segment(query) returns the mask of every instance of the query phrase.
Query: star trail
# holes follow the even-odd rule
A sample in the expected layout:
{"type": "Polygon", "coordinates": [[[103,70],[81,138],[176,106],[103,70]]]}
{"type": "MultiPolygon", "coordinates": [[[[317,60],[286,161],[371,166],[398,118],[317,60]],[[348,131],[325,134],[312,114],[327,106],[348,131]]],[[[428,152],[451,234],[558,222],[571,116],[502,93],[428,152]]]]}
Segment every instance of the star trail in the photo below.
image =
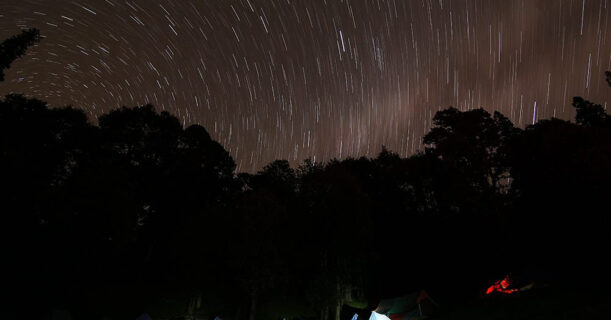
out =
{"type": "Polygon", "coordinates": [[[201,123],[232,155],[240,171],[256,171],[275,159],[288,159],[295,166],[308,157],[316,161],[377,154],[383,145],[405,157],[423,149],[421,138],[430,129],[435,111],[452,106],[465,110],[482,107],[489,111],[499,110],[521,128],[544,118],[574,119],[571,97],[579,95],[607,106],[611,98],[603,73],[611,68],[611,0],[371,0],[236,0],[125,1],[109,0],[4,0],[0,5],[0,37],[7,38],[23,28],[39,28],[44,39],[6,72],[6,81],[0,84],[0,94],[22,93],[48,101],[51,106],[71,105],[85,110],[92,118],[118,107],[150,104],[174,114],[185,124],[201,123]]]}

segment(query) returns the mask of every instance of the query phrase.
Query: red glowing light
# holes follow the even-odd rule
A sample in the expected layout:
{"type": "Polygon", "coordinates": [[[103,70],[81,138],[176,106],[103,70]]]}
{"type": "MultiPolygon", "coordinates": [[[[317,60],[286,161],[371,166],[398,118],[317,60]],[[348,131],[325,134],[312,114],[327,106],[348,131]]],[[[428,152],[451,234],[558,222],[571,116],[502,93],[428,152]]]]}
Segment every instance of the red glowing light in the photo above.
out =
{"type": "Polygon", "coordinates": [[[507,288],[510,284],[510,282],[507,277],[502,280],[501,280],[500,284],[503,289],[507,289],[507,288]]]}
{"type": "Polygon", "coordinates": [[[488,295],[494,292],[498,292],[507,294],[511,294],[520,290],[516,289],[508,289],[508,288],[511,284],[511,280],[507,275],[505,278],[496,282],[491,286],[487,289],[486,294],[488,295]]]}

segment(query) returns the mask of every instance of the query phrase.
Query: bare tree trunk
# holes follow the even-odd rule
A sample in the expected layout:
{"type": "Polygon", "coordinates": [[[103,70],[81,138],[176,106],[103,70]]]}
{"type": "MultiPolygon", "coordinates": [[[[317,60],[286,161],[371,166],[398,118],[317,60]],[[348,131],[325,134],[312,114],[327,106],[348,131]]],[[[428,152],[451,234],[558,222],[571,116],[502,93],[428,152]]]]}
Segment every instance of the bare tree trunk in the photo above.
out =
{"type": "Polygon", "coordinates": [[[196,307],[197,301],[197,297],[193,297],[193,295],[189,300],[188,302],[186,314],[186,319],[190,320],[194,318],[194,315],[196,307]]]}
{"type": "Polygon", "coordinates": [[[329,307],[327,306],[323,308],[322,315],[321,319],[324,320],[328,320],[329,318],[329,307]]]}
{"type": "Polygon", "coordinates": [[[342,298],[343,298],[342,294],[341,285],[339,279],[337,279],[336,282],[336,296],[335,315],[335,320],[340,320],[340,316],[342,304],[342,298]]]}
{"type": "Polygon", "coordinates": [[[250,310],[249,315],[249,320],[255,320],[256,310],[257,298],[256,294],[256,290],[253,289],[250,296],[251,298],[250,310]]]}

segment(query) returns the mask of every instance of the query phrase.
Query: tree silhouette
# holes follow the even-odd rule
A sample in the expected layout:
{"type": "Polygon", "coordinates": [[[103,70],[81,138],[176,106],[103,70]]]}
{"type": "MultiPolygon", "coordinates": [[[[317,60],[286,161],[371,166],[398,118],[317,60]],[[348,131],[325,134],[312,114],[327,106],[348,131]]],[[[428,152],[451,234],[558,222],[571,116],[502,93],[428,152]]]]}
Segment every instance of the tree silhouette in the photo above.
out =
{"type": "Polygon", "coordinates": [[[496,111],[492,118],[489,113],[482,109],[478,109],[462,112],[454,108],[450,108],[437,113],[433,119],[435,126],[423,139],[424,143],[430,146],[426,151],[444,160],[454,163],[458,170],[465,170],[477,187],[484,190],[490,187],[496,190],[500,190],[508,169],[505,149],[513,135],[517,134],[518,130],[514,128],[509,119],[496,111]]]}
{"type": "Polygon", "coordinates": [[[24,55],[28,47],[29,47],[40,41],[40,34],[38,29],[28,29],[27,30],[23,30],[21,34],[9,38],[0,43],[0,81],[4,81],[4,71],[9,68],[12,62],[18,58],[24,55]]]}
{"type": "Polygon", "coordinates": [[[2,196],[2,211],[3,226],[1,234],[2,243],[6,244],[5,257],[9,271],[13,275],[7,284],[11,295],[6,301],[14,301],[16,306],[29,299],[36,302],[32,309],[43,308],[46,302],[65,299],[72,288],[73,274],[65,267],[76,260],[73,254],[74,243],[70,239],[71,229],[74,219],[70,212],[63,210],[66,197],[65,188],[69,181],[79,169],[80,162],[89,147],[84,140],[91,132],[91,127],[82,111],[69,108],[55,109],[48,109],[44,102],[34,99],[29,99],[19,95],[10,95],[0,100],[0,192],[2,196]],[[50,294],[51,289],[59,282],[64,282],[64,286],[50,294]],[[25,289],[36,287],[40,290],[25,289]]]}
{"type": "Polygon", "coordinates": [[[339,320],[341,308],[344,304],[360,297],[352,296],[352,291],[362,292],[371,248],[369,233],[371,203],[358,178],[350,168],[354,163],[349,159],[342,162],[332,161],[322,171],[316,171],[310,176],[304,178],[300,191],[304,207],[304,219],[302,223],[307,224],[306,232],[318,235],[314,238],[303,235],[309,243],[303,244],[308,252],[311,281],[306,287],[309,301],[319,309],[321,319],[329,319],[330,315],[339,320]]]}
{"type": "Polygon", "coordinates": [[[574,97],[572,105],[576,108],[576,120],[577,124],[585,126],[611,126],[611,119],[606,113],[604,109],[601,105],[593,103],[580,97],[574,97]]]}
{"type": "Polygon", "coordinates": [[[516,142],[513,155],[512,176],[514,180],[513,191],[516,197],[513,201],[510,219],[516,230],[527,228],[537,232],[530,232],[515,240],[514,247],[528,261],[553,269],[570,269],[583,271],[591,266],[599,265],[596,252],[607,246],[609,239],[604,240],[609,223],[598,209],[607,206],[604,194],[609,190],[611,151],[611,131],[602,128],[576,125],[566,121],[554,119],[542,121],[529,127],[516,142]],[[566,261],[566,256],[573,256],[574,260],[566,261]]]}
{"type": "Polygon", "coordinates": [[[611,179],[611,133],[610,118],[601,106],[576,96],[573,100],[573,106],[577,109],[576,124],[557,119],[543,120],[529,127],[512,142],[511,163],[511,175],[514,180],[509,219],[515,229],[534,228],[536,232],[529,233],[517,240],[512,247],[533,264],[567,273],[581,274],[582,280],[597,278],[603,268],[608,266],[599,259],[598,252],[608,247],[611,240],[608,236],[609,218],[599,210],[608,206],[605,195],[609,192],[609,179],[611,179]],[[574,258],[567,260],[568,255],[574,258]]]}

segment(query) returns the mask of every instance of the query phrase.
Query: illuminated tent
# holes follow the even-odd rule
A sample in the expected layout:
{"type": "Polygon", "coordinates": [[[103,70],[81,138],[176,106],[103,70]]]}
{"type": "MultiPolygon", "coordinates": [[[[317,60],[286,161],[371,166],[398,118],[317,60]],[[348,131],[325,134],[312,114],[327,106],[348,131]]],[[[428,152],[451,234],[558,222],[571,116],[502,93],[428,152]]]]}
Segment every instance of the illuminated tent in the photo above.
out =
{"type": "Polygon", "coordinates": [[[388,317],[382,314],[380,314],[374,311],[372,311],[371,318],[370,316],[369,320],[391,320],[388,317]]]}
{"type": "Polygon", "coordinates": [[[410,320],[426,318],[437,304],[430,298],[426,291],[422,290],[411,294],[390,299],[385,299],[381,301],[376,309],[372,313],[370,320],[410,320]]]}
{"type": "MultiPolygon", "coordinates": [[[[374,311],[372,311],[371,315],[368,319],[368,320],[389,320],[389,318],[382,314],[377,313],[374,311]]],[[[367,320],[367,319],[366,317],[360,316],[356,313],[355,313],[351,319],[352,320],[367,320]]]]}

